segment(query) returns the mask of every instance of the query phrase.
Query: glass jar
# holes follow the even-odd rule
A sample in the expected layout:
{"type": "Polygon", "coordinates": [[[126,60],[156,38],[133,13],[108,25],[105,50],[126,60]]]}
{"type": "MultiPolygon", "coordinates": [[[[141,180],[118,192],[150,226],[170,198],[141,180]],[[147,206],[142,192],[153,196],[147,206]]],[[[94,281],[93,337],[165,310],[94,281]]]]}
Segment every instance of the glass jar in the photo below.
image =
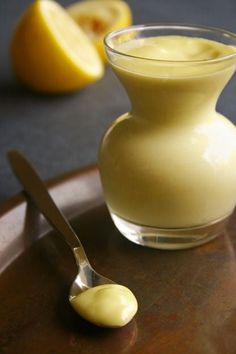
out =
{"type": "MultiPolygon", "coordinates": [[[[131,102],[132,109],[114,121],[105,134],[100,147],[99,158],[99,168],[106,201],[114,223],[123,235],[133,242],[146,246],[163,249],[179,249],[188,248],[208,242],[222,232],[226,221],[233,211],[236,203],[236,127],[221,114],[216,111],[216,104],[221,92],[235,71],[236,63],[236,50],[212,58],[182,59],[154,59],[142,49],[147,43],[147,39],[163,36],[167,39],[198,38],[200,46],[202,39],[210,40],[203,45],[225,44],[233,49],[236,44],[236,35],[219,29],[176,25],[146,25],[131,27],[110,33],[105,40],[106,49],[110,64],[126,90],[131,102]],[[125,49],[133,47],[137,48],[138,55],[125,49]]],[[[175,42],[170,47],[174,50],[175,42]]]]}

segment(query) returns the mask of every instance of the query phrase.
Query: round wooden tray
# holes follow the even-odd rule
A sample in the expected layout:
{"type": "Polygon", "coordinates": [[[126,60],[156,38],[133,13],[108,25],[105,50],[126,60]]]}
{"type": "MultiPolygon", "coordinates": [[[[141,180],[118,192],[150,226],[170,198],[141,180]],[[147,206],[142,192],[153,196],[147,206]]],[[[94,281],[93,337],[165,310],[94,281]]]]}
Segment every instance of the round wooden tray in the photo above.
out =
{"type": "Polygon", "coordinates": [[[158,251],[133,244],[120,235],[112,223],[104,203],[98,172],[95,166],[54,179],[48,186],[53,197],[80,236],[93,266],[101,273],[117,282],[130,287],[137,297],[139,304],[139,311],[131,323],[120,329],[103,329],[92,325],[81,319],[73,310],[68,301],[68,294],[76,269],[71,253],[67,246],[49,226],[45,220],[25,198],[23,194],[19,195],[5,203],[0,208],[0,354],[88,354],[142,353],[149,354],[236,354],[236,274],[235,241],[236,227],[235,216],[232,217],[225,233],[210,243],[194,249],[182,251],[158,251]]]}

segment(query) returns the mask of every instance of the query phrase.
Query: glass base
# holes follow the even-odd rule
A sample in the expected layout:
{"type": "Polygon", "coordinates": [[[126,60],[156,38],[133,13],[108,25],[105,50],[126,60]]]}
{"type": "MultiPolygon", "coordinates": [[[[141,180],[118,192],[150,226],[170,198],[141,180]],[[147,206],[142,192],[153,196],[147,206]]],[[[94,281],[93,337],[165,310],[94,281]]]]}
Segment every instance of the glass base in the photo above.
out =
{"type": "Polygon", "coordinates": [[[223,218],[219,219],[207,224],[196,227],[182,228],[162,228],[139,225],[126,220],[119,217],[113,213],[110,214],[117,228],[126,238],[135,243],[143,246],[166,250],[178,250],[192,248],[201,245],[210,241],[222,233],[229,218],[229,215],[223,218]]]}

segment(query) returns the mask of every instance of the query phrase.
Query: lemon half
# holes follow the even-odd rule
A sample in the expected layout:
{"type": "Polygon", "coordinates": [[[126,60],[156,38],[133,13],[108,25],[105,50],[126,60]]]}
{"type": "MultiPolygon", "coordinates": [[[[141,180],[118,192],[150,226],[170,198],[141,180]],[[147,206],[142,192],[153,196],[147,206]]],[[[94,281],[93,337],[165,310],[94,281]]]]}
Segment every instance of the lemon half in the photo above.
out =
{"type": "Polygon", "coordinates": [[[73,4],[67,8],[68,12],[72,17],[87,34],[91,38],[95,45],[103,61],[106,61],[106,55],[104,49],[103,42],[104,36],[109,32],[121,28],[128,26],[132,23],[132,13],[130,8],[127,3],[121,0],[87,0],[89,1],[84,1],[73,4]]]}
{"type": "Polygon", "coordinates": [[[38,91],[52,93],[58,93],[76,90],[85,86],[99,79],[103,74],[103,65],[95,48],[91,41],[68,14],[65,9],[52,0],[38,0],[28,7],[19,22],[14,32],[11,44],[11,56],[14,70],[18,78],[30,87],[38,91]]]}

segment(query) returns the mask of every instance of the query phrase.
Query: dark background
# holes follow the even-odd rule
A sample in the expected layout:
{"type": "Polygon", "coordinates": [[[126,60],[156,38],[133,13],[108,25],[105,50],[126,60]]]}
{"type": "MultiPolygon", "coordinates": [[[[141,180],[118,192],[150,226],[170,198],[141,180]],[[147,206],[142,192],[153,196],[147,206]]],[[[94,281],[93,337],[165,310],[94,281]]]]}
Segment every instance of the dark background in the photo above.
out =
{"type": "MultiPolygon", "coordinates": [[[[123,90],[111,70],[107,67],[105,75],[100,81],[74,94],[59,96],[46,96],[34,94],[19,85],[15,80],[11,70],[8,50],[11,34],[18,18],[26,6],[30,4],[31,0],[0,0],[0,203],[21,189],[15,178],[12,174],[6,160],[6,153],[10,148],[19,149],[28,155],[45,180],[59,174],[96,162],[98,146],[104,131],[112,120],[129,109],[129,103],[123,90]]],[[[143,0],[128,0],[133,12],[135,24],[155,22],[180,22],[215,26],[236,32],[236,0],[143,0]]],[[[236,104],[235,100],[236,88],[236,82],[235,77],[225,90],[218,104],[218,110],[222,112],[236,123],[236,104]]],[[[63,5],[69,5],[72,1],[60,0],[59,3],[63,5]]]]}

